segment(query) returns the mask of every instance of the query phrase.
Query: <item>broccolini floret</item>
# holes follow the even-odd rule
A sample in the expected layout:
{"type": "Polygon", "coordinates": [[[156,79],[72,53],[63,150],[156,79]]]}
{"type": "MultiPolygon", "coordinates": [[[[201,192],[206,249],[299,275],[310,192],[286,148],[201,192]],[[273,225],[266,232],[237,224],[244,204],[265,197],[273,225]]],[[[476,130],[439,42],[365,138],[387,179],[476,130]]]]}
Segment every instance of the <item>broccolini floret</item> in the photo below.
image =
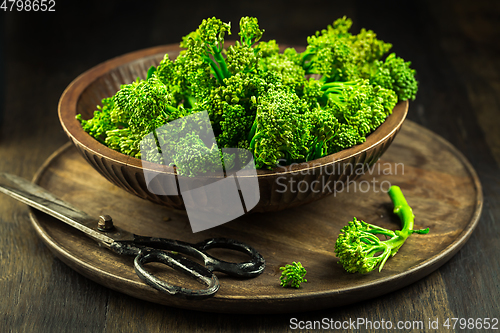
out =
{"type": "Polygon", "coordinates": [[[82,118],[81,114],[78,114],[76,117],[80,122],[84,131],[85,131],[102,143],[105,143],[104,139],[105,141],[107,131],[115,129],[116,125],[113,121],[111,117],[111,113],[114,108],[114,101],[113,97],[109,97],[102,100],[102,106],[97,106],[97,110],[94,111],[93,118],[86,120],[82,118]]]}
{"type": "Polygon", "coordinates": [[[255,165],[258,169],[267,166],[272,167],[283,161],[289,164],[296,161],[305,159],[308,151],[309,140],[310,140],[307,121],[304,115],[304,109],[303,104],[300,99],[295,93],[282,89],[270,89],[267,93],[260,96],[258,100],[257,113],[255,120],[253,134],[250,140],[250,148],[254,153],[255,165]]]}
{"type": "MultiPolygon", "coordinates": [[[[221,151],[215,146],[207,147],[197,134],[193,133],[189,133],[184,137],[180,138],[179,142],[175,146],[176,150],[172,155],[172,161],[177,167],[177,173],[182,176],[192,177],[209,172],[222,172],[223,164],[221,163],[222,155],[221,151]]],[[[230,169],[230,164],[226,166],[230,169]]],[[[226,161],[227,163],[231,161],[226,161]]]]}
{"type": "Polygon", "coordinates": [[[414,224],[414,215],[401,190],[398,186],[391,186],[388,193],[394,205],[394,212],[400,218],[402,225],[402,229],[394,231],[379,227],[354,218],[348,225],[341,229],[341,232],[335,244],[335,254],[339,258],[339,262],[348,273],[367,273],[374,270],[378,267],[380,272],[388,258],[394,256],[412,233],[425,234],[429,232],[429,229],[413,230],[414,224]],[[377,235],[385,236],[386,240],[380,240],[377,235]]]}
{"type": "Polygon", "coordinates": [[[213,17],[214,18],[204,19],[197,30],[184,37],[183,42],[181,46],[196,50],[204,61],[210,65],[212,72],[220,84],[223,84],[223,79],[231,76],[224,58],[222,54],[224,49],[224,39],[226,32],[229,36],[231,33],[231,25],[213,17]]]}
{"type": "Polygon", "coordinates": [[[375,66],[374,73],[370,78],[370,81],[374,84],[394,91],[398,97],[399,100],[414,100],[418,89],[418,83],[415,78],[415,70],[410,68],[411,62],[406,62],[401,58],[397,57],[393,52],[385,60],[384,62],[377,61],[375,66]]]}
{"type": "Polygon", "coordinates": [[[299,288],[302,282],[307,282],[307,279],[304,278],[307,272],[300,262],[294,262],[291,264],[287,264],[283,267],[279,267],[283,274],[280,277],[280,285],[283,287],[288,287],[299,288]]]}

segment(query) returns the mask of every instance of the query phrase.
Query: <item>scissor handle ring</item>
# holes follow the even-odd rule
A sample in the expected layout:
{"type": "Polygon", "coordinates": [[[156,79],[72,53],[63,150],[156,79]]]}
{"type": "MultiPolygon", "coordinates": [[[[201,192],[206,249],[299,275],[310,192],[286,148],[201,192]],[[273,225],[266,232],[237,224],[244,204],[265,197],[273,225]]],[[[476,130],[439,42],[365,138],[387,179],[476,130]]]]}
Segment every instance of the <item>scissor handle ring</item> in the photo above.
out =
{"type": "Polygon", "coordinates": [[[175,254],[153,249],[142,249],[135,258],[134,263],[134,267],[137,274],[146,284],[160,291],[179,297],[187,299],[204,299],[213,296],[218,290],[220,286],[217,276],[203,266],[197,263],[183,257],[175,254]],[[145,269],[144,265],[152,262],[161,263],[171,267],[207,285],[207,289],[190,289],[170,284],[158,278],[145,269]]]}
{"type": "Polygon", "coordinates": [[[225,238],[211,238],[197,244],[193,246],[205,253],[205,264],[209,270],[222,272],[232,276],[252,278],[259,275],[265,270],[265,260],[259,252],[250,246],[237,240],[225,238]],[[216,248],[223,248],[238,251],[247,254],[251,259],[250,261],[239,263],[233,263],[224,261],[208,255],[207,250],[216,248]]]}

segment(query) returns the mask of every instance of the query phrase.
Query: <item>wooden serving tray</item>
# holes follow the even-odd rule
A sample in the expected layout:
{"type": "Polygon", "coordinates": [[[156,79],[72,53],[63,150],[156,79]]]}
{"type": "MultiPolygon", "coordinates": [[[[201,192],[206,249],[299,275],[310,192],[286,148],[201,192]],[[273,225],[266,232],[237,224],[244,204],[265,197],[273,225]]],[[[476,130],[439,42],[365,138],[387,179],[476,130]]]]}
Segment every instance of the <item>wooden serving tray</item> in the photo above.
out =
{"type": "MultiPolygon", "coordinates": [[[[450,259],[467,241],[478,222],[482,207],[481,185],[475,171],[459,151],[441,137],[410,121],[406,121],[399,135],[374,168],[343,191],[307,205],[279,212],[251,214],[212,229],[193,234],[185,212],[171,210],[134,196],[111,184],[87,164],[70,143],[54,153],[39,170],[33,181],[95,217],[104,214],[112,215],[115,225],[140,235],[170,238],[194,243],[212,237],[224,237],[233,238],[249,244],[258,250],[267,261],[264,274],[252,279],[236,279],[218,273],[222,287],[214,297],[200,301],[185,300],[160,293],[144,284],[136,275],[133,268],[133,258],[120,256],[98,246],[89,238],[54,218],[32,209],[30,215],[34,227],[49,249],[60,259],[79,273],[102,285],[138,298],[175,307],[220,313],[281,313],[314,310],[347,304],[378,296],[396,290],[428,275],[450,259]],[[373,224],[392,229],[398,229],[401,223],[392,212],[392,204],[387,194],[381,190],[388,190],[389,184],[400,186],[416,216],[414,229],[430,227],[430,233],[426,235],[412,235],[394,258],[389,259],[381,273],[377,271],[364,275],[346,273],[337,262],[334,252],[335,241],[341,228],[355,216],[373,224]],[[300,289],[282,288],[279,284],[280,266],[299,260],[307,270],[307,283],[303,283],[300,289]]],[[[200,285],[168,268],[153,266],[154,271],[172,283],[195,287],[200,285]]],[[[246,260],[237,254],[223,257],[228,260],[246,260]]]]}

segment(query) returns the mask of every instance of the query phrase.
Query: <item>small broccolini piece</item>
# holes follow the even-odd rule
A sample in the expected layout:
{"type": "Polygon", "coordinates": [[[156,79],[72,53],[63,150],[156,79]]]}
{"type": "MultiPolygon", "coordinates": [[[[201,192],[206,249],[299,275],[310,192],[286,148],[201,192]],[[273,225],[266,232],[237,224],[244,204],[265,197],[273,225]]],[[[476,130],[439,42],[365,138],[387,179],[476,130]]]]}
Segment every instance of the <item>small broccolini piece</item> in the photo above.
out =
{"type": "Polygon", "coordinates": [[[425,234],[429,233],[429,228],[418,230],[413,230],[414,224],[414,215],[401,190],[398,186],[391,186],[388,193],[394,205],[394,213],[398,215],[402,223],[402,229],[394,231],[372,225],[354,218],[348,225],[341,229],[341,232],[335,244],[335,254],[339,258],[339,262],[348,273],[367,273],[374,270],[378,267],[380,272],[388,258],[395,255],[410,235],[414,233],[425,234]],[[375,235],[382,235],[389,239],[382,241],[375,235]]]}
{"type": "Polygon", "coordinates": [[[283,271],[280,280],[280,285],[283,287],[290,287],[299,288],[301,283],[308,281],[304,277],[307,272],[300,262],[293,262],[292,264],[288,264],[283,267],[279,269],[283,271]]]}

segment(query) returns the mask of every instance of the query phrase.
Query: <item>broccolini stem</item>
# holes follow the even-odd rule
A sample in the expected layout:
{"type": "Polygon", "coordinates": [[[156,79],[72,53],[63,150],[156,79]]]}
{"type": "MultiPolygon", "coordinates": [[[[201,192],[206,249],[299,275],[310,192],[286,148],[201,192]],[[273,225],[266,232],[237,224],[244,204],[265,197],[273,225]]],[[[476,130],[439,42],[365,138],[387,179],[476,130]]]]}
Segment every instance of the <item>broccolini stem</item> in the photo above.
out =
{"type": "MultiPolygon", "coordinates": [[[[388,194],[393,202],[394,208],[393,212],[400,218],[402,225],[402,229],[395,231],[396,236],[385,242],[391,249],[391,255],[394,255],[404,243],[409,236],[413,233],[425,234],[429,232],[429,228],[424,229],[420,230],[413,230],[414,226],[414,215],[412,209],[408,204],[401,190],[398,186],[391,186],[388,192],[388,194]]],[[[381,265],[379,271],[381,270],[383,265],[381,265]]]]}
{"type": "Polygon", "coordinates": [[[186,106],[186,107],[191,108],[193,108],[197,101],[196,100],[193,96],[187,96],[186,98],[185,96],[186,106]]]}
{"type": "Polygon", "coordinates": [[[220,84],[225,86],[224,79],[224,77],[221,70],[215,61],[208,56],[204,56],[204,60],[208,63],[213,71],[213,73],[217,80],[220,84]]]}
{"type": "Polygon", "coordinates": [[[306,49],[305,51],[300,54],[300,62],[303,68],[306,72],[306,74],[310,74],[309,72],[311,65],[311,63],[310,62],[306,63],[306,61],[310,60],[310,59],[314,54],[314,52],[310,52],[312,51],[306,49]]]}
{"type": "Polygon", "coordinates": [[[392,201],[394,206],[394,213],[401,219],[402,225],[401,233],[407,234],[408,237],[412,233],[414,225],[414,215],[411,208],[408,204],[400,188],[400,187],[394,185],[389,188],[388,194],[392,201]]]}
{"type": "Polygon", "coordinates": [[[262,134],[259,132],[257,132],[253,137],[250,142],[249,147],[251,151],[254,151],[256,142],[261,136],[262,138],[262,134]]]}
{"type": "Polygon", "coordinates": [[[394,231],[378,227],[378,226],[367,223],[367,224],[370,228],[371,229],[366,232],[369,232],[373,234],[380,234],[385,236],[391,238],[395,237],[396,235],[394,231]]]}
{"type": "Polygon", "coordinates": [[[314,154],[315,158],[319,158],[322,157],[323,153],[323,145],[324,145],[323,141],[318,141],[320,142],[316,142],[314,148],[314,154]]]}
{"type": "Polygon", "coordinates": [[[354,86],[358,84],[358,82],[356,81],[348,81],[344,82],[334,81],[332,82],[328,82],[322,85],[321,88],[322,91],[326,91],[332,89],[332,91],[341,90],[345,88],[345,86],[354,86]]]}
{"type": "Polygon", "coordinates": [[[167,105],[166,107],[166,111],[169,113],[177,112],[178,110],[178,109],[170,105],[167,105]]]}
{"type": "Polygon", "coordinates": [[[408,237],[411,233],[426,234],[429,232],[429,228],[417,230],[414,230],[414,215],[411,208],[408,204],[401,190],[398,186],[391,186],[388,193],[394,205],[394,212],[401,220],[403,224],[401,232],[408,233],[408,237]]]}
{"type": "Polygon", "coordinates": [[[250,131],[248,135],[248,141],[251,142],[254,137],[256,133],[257,127],[257,117],[256,117],[253,123],[250,131]]]}
{"type": "Polygon", "coordinates": [[[313,147],[313,159],[316,159],[322,157],[326,154],[324,150],[325,146],[325,142],[323,140],[319,141],[316,140],[316,137],[315,140],[315,141],[312,147],[313,147]]]}

